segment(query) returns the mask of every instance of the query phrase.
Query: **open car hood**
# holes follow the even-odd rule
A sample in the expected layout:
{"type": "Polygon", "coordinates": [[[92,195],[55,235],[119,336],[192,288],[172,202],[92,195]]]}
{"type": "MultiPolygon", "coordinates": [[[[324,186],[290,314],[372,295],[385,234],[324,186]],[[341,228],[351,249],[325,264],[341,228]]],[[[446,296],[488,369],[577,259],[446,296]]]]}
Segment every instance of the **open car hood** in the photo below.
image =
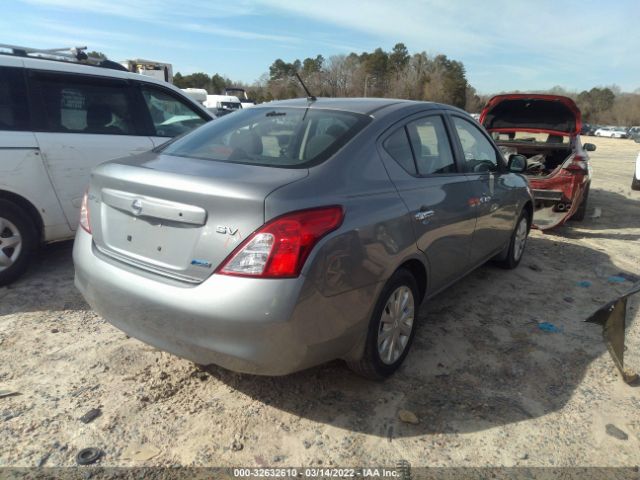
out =
{"type": "Polygon", "coordinates": [[[529,94],[506,94],[492,97],[481,112],[479,122],[490,132],[501,132],[505,133],[519,131],[548,133],[557,135],[572,136],[579,134],[582,126],[580,111],[574,101],[567,97],[555,95],[529,94]]]}

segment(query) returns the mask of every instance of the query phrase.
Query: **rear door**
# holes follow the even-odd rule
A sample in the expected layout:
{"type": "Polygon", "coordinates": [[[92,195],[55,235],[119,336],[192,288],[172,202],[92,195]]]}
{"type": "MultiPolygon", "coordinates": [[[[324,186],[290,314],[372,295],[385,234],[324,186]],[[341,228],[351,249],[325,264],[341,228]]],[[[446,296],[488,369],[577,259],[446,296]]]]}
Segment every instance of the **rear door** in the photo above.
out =
{"type": "Polygon", "coordinates": [[[449,115],[452,130],[455,132],[456,150],[469,180],[469,202],[477,214],[477,222],[471,248],[470,262],[475,265],[501,250],[509,240],[515,224],[517,212],[517,197],[513,190],[520,187],[510,184],[511,173],[507,170],[501,155],[486,133],[476,123],[456,114],[449,115]]]}
{"type": "Polygon", "coordinates": [[[83,193],[88,184],[91,170],[100,163],[117,158],[136,154],[152,149],[153,145],[136,113],[135,98],[127,80],[86,75],[70,74],[58,72],[32,70],[29,76],[35,107],[38,115],[35,135],[41,150],[44,162],[68,222],[72,229],[76,228],[83,193]]]}
{"type": "Polygon", "coordinates": [[[44,240],[55,240],[68,237],[70,232],[45,168],[43,164],[36,138],[32,130],[32,117],[29,106],[29,99],[22,59],[7,57],[2,60],[6,66],[0,67],[0,190],[8,191],[27,199],[41,214],[44,226],[44,240]]]}
{"type": "Polygon", "coordinates": [[[426,256],[429,266],[429,287],[431,292],[441,289],[466,272],[469,262],[469,255],[476,219],[475,210],[468,204],[469,190],[469,178],[460,170],[452,150],[449,133],[441,114],[422,114],[409,119],[381,139],[380,150],[387,169],[410,213],[415,233],[417,246],[426,256]]]}

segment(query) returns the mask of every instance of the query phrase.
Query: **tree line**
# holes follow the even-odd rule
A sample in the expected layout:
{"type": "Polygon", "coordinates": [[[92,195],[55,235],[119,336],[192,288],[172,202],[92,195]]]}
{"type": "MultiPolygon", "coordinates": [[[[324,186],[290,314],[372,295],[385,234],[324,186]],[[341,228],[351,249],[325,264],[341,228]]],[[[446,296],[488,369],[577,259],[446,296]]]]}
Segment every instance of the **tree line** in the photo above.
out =
{"type": "MultiPolygon", "coordinates": [[[[299,74],[313,95],[333,97],[382,97],[432,101],[453,105],[473,113],[479,112],[491,95],[480,95],[468,81],[463,63],[441,54],[432,56],[423,51],[411,54],[403,43],[397,43],[389,52],[377,47],[373,52],[353,53],[326,58],[320,55],[290,62],[278,58],[269,67],[268,72],[252,84],[239,83],[218,74],[209,75],[201,72],[188,75],[174,74],[174,84],[180,88],[204,88],[210,93],[220,93],[228,86],[240,86],[247,90],[251,98],[259,102],[299,97],[305,94],[294,73],[299,74]]],[[[573,98],[581,110],[585,122],[596,124],[640,125],[640,88],[633,93],[624,93],[616,86],[594,88],[580,92],[568,91],[559,86],[541,93],[561,94],[573,98]]]]}

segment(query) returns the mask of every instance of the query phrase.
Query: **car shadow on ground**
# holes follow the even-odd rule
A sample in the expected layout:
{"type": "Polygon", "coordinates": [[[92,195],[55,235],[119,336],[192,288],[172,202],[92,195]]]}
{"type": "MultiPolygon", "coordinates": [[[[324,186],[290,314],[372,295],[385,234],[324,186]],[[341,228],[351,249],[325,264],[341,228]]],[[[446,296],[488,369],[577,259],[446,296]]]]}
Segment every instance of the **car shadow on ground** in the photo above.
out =
{"type": "Polygon", "coordinates": [[[24,275],[13,283],[0,289],[0,316],[14,313],[50,310],[50,311],[85,310],[89,308],[73,284],[74,278],[74,271],[72,257],[73,240],[47,245],[41,248],[32,264],[24,275]]]}
{"type": "MultiPolygon", "coordinates": [[[[343,429],[391,439],[425,434],[478,431],[539,417],[561,409],[578,390],[587,369],[595,359],[602,357],[602,373],[615,381],[618,374],[603,342],[601,327],[584,322],[600,305],[626,291],[632,284],[609,284],[605,276],[620,272],[605,253],[581,246],[557,242],[545,235],[534,233],[530,239],[527,253],[518,269],[508,272],[486,264],[421,307],[419,328],[411,352],[401,370],[384,382],[370,382],[351,373],[341,361],[287,376],[271,378],[236,374],[214,366],[206,367],[210,374],[229,386],[256,400],[297,416],[343,429]],[[420,419],[416,425],[399,422],[399,409],[410,410],[420,419]],[[558,330],[550,333],[539,326],[546,321],[558,330]],[[576,282],[586,279],[592,283],[589,288],[577,287],[576,282]],[[600,270],[598,275],[592,269],[596,264],[600,270]]],[[[580,395],[598,395],[589,389],[580,395]]]]}

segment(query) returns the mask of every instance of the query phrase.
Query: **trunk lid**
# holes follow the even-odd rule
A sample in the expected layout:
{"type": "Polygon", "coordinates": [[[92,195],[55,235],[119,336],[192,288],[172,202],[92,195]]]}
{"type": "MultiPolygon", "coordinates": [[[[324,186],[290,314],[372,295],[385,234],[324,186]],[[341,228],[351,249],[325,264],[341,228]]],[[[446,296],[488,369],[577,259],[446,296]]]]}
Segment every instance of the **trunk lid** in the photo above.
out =
{"type": "Polygon", "coordinates": [[[265,198],[277,188],[308,176],[307,169],[287,169],[177,157],[150,152],[139,156],[108,162],[93,171],[90,190],[90,219],[95,245],[102,253],[139,268],[187,282],[198,283],[209,277],[222,261],[250,234],[265,223],[264,206],[265,198]]]}
{"type": "Polygon", "coordinates": [[[580,133],[582,126],[580,111],[574,101],[567,97],[555,95],[527,94],[494,95],[483,109],[479,121],[488,132],[499,132],[506,133],[519,131],[548,133],[554,135],[574,136],[580,133]]]}

